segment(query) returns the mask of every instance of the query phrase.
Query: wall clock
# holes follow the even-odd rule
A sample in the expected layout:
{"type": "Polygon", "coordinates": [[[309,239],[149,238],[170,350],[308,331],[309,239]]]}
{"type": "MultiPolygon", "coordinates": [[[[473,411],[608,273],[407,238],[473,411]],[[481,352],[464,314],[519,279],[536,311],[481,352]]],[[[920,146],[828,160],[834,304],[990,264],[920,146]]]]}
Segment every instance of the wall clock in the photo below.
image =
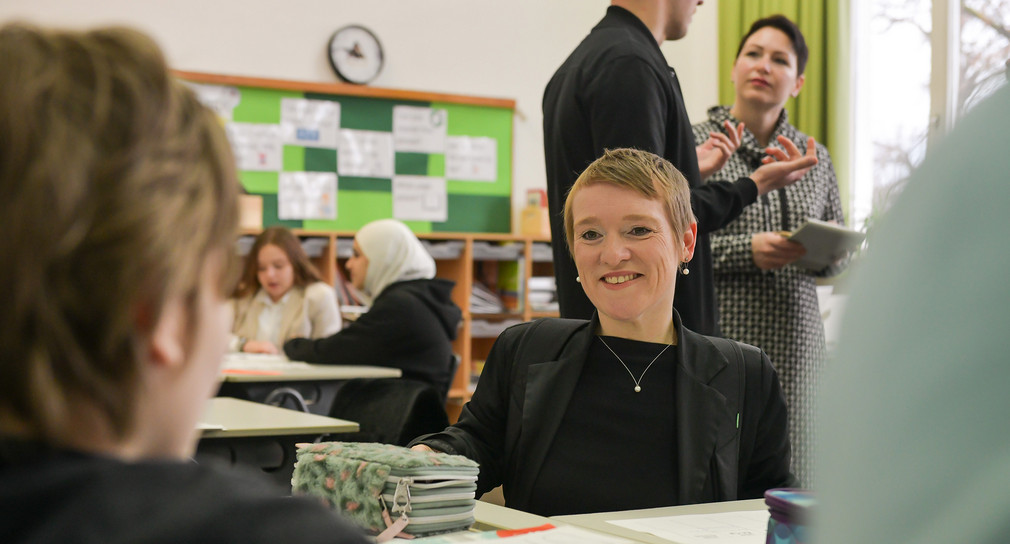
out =
{"type": "Polygon", "coordinates": [[[350,25],[339,29],[333,34],[329,42],[328,49],[330,63],[339,78],[347,82],[357,84],[366,84],[373,80],[380,72],[383,66],[384,58],[382,46],[375,34],[363,26],[357,25],[350,25]]]}

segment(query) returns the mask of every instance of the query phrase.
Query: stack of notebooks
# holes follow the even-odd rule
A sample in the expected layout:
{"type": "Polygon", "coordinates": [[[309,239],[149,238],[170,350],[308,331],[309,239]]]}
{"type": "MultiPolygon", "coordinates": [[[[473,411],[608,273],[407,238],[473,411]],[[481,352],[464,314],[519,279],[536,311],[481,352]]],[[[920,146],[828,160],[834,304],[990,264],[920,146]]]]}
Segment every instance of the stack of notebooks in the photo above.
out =
{"type": "Polygon", "coordinates": [[[502,301],[498,295],[486,286],[478,282],[474,282],[470,299],[470,309],[472,313],[500,313],[504,311],[504,307],[502,301]]]}
{"type": "Polygon", "coordinates": [[[530,278],[528,298],[532,310],[540,312],[558,311],[559,307],[557,299],[555,278],[548,276],[535,276],[530,278]]]}
{"type": "Polygon", "coordinates": [[[321,498],[336,511],[374,534],[419,536],[465,530],[474,523],[475,492],[479,469],[477,463],[464,457],[442,453],[419,452],[389,444],[346,442],[325,442],[316,444],[300,444],[292,480],[293,493],[301,495],[311,495],[321,498]]]}

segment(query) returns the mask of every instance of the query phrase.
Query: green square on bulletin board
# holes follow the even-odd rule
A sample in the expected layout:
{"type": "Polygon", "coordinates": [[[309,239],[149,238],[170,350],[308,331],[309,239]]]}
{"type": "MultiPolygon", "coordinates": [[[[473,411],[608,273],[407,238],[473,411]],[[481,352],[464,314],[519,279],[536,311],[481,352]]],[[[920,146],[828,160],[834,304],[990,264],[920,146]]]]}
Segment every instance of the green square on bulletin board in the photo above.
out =
{"type": "Polygon", "coordinates": [[[298,229],[303,228],[303,220],[280,220],[278,216],[278,199],[276,194],[262,194],[263,206],[263,224],[264,228],[274,226],[284,226],[291,229],[298,229]]]}
{"type": "Polygon", "coordinates": [[[427,175],[433,177],[445,177],[445,154],[429,154],[427,163],[428,165],[427,175]]]}
{"type": "Polygon", "coordinates": [[[348,191],[353,192],[359,191],[366,192],[380,192],[391,193],[392,184],[391,179],[385,178],[372,178],[348,176],[338,176],[338,192],[348,191]]]}
{"type": "Polygon", "coordinates": [[[428,155],[424,153],[404,152],[396,152],[395,157],[394,172],[398,175],[407,175],[424,176],[428,175],[428,155]]]}
{"type": "Polygon", "coordinates": [[[275,194],[278,192],[279,178],[278,172],[270,171],[239,171],[238,176],[242,185],[247,192],[255,194],[275,194]]]}
{"type": "Polygon", "coordinates": [[[279,124],[281,119],[281,99],[286,98],[303,98],[304,93],[292,91],[247,87],[239,87],[241,95],[238,105],[234,108],[232,117],[234,122],[279,124]]]}
{"type": "Polygon", "coordinates": [[[365,191],[356,191],[352,192],[341,192],[338,196],[338,216],[337,220],[338,230],[357,230],[373,220],[392,216],[392,197],[391,192],[365,191]]]}
{"type": "Polygon", "coordinates": [[[282,171],[289,172],[299,172],[305,170],[306,156],[306,148],[300,146],[284,145],[282,148],[282,171]]]}
{"type": "Polygon", "coordinates": [[[394,103],[389,100],[348,96],[335,97],[327,95],[319,95],[312,93],[306,93],[306,98],[312,98],[326,100],[334,100],[340,103],[340,128],[347,129],[392,132],[392,107],[394,103]]]}
{"type": "Polygon", "coordinates": [[[334,149],[312,148],[305,148],[304,163],[304,170],[312,172],[337,172],[337,151],[334,149]]]}
{"type": "Polygon", "coordinates": [[[479,195],[462,195],[449,193],[448,198],[448,207],[450,213],[446,222],[432,224],[432,232],[470,232],[507,233],[511,232],[511,198],[479,195]]]}

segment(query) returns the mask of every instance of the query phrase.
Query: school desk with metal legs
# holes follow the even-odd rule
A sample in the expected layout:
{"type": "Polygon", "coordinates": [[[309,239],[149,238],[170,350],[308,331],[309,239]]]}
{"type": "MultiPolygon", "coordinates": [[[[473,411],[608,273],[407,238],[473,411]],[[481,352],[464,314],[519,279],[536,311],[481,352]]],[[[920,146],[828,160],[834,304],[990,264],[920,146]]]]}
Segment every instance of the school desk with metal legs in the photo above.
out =
{"type": "Polygon", "coordinates": [[[221,374],[222,383],[217,395],[223,397],[230,397],[262,403],[278,403],[284,406],[301,409],[303,404],[306,411],[319,415],[328,415],[336,393],[342,383],[355,378],[397,378],[401,376],[401,370],[397,368],[357,365],[320,365],[288,361],[280,356],[262,356],[246,354],[230,354],[226,359],[221,374]]]}
{"type": "Polygon", "coordinates": [[[196,462],[210,462],[232,466],[256,467],[269,474],[289,489],[294,463],[297,443],[310,442],[331,433],[358,432],[358,423],[227,397],[211,398],[200,422],[201,435],[196,454],[196,462]]]}

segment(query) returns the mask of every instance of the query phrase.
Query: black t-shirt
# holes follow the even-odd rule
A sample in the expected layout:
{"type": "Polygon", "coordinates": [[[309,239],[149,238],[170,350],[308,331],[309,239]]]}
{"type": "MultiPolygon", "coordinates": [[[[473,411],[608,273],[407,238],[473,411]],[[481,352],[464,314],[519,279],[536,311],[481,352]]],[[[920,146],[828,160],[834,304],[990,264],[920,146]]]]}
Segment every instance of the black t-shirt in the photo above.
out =
{"type": "Polygon", "coordinates": [[[677,505],[677,487],[675,434],[676,413],[674,371],[677,362],[675,345],[668,347],[645,372],[646,367],[664,349],[664,345],[606,336],[595,338],[580,378],[535,484],[529,511],[543,516],[633,509],[677,505]],[[635,392],[635,379],[640,378],[641,392],[635,392]],[[618,355],[610,353],[604,342],[618,355]],[[628,366],[623,366],[617,356],[628,366]]]}
{"type": "Polygon", "coordinates": [[[127,462],[85,454],[51,449],[43,445],[0,438],[0,536],[0,541],[7,544],[65,542],[92,543],[167,543],[220,542],[277,544],[281,542],[366,544],[369,540],[359,530],[314,499],[285,497],[284,490],[263,479],[232,472],[225,473],[193,463],[166,461],[127,462]]]}

